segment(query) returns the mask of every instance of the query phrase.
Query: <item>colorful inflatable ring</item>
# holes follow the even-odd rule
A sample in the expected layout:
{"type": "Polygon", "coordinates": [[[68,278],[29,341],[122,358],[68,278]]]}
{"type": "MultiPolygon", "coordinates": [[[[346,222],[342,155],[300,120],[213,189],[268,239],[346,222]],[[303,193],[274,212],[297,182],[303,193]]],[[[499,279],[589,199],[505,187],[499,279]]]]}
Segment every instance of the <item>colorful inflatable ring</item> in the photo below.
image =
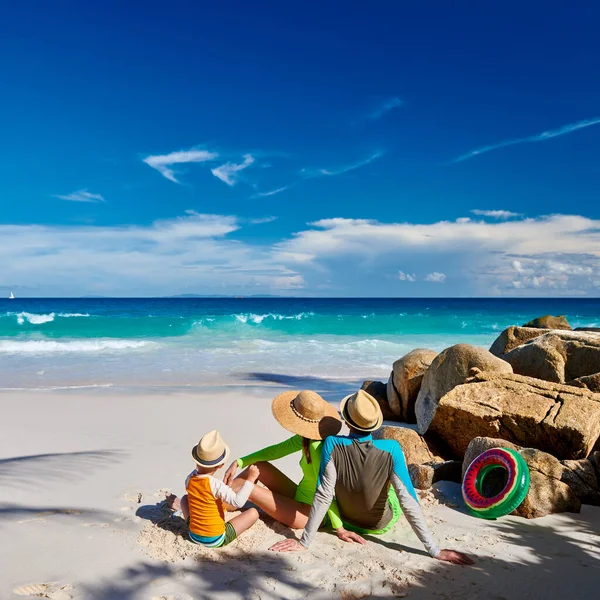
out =
{"type": "Polygon", "coordinates": [[[494,448],[480,454],[469,466],[463,479],[462,492],[465,503],[471,512],[479,517],[487,519],[494,519],[511,513],[522,503],[528,492],[530,484],[530,476],[528,467],[523,458],[515,451],[508,449],[494,448]],[[502,490],[493,497],[485,497],[482,493],[484,481],[493,470],[504,469],[507,473],[507,481],[502,490]]]}

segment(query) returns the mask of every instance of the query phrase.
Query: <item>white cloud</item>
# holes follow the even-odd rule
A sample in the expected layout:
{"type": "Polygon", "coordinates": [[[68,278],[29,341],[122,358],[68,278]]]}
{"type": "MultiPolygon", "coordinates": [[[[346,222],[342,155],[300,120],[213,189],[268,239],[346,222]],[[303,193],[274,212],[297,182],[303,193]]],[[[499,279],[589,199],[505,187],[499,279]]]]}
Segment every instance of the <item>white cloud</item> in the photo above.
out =
{"type": "Polygon", "coordinates": [[[274,221],[277,220],[277,216],[269,216],[267,217],[251,219],[250,222],[252,224],[266,224],[274,221]]]}
{"type": "Polygon", "coordinates": [[[292,187],[293,187],[294,183],[289,185],[285,186],[265,192],[258,192],[252,196],[252,198],[263,197],[267,197],[275,195],[280,193],[292,187]]]}
{"type": "Polygon", "coordinates": [[[72,193],[67,195],[54,195],[54,197],[64,200],[69,201],[77,202],[92,203],[105,202],[105,199],[102,195],[89,192],[86,188],[72,193]]]}
{"type": "Polygon", "coordinates": [[[320,220],[275,243],[249,243],[241,228],[271,219],[243,219],[232,216],[199,214],[189,210],[184,216],[141,226],[74,226],[0,225],[0,262],[3,266],[3,279],[15,287],[32,290],[30,295],[164,295],[182,293],[280,293],[293,290],[308,294],[386,296],[397,292],[398,281],[404,281],[403,293],[418,295],[598,295],[600,280],[600,221],[576,215],[556,215],[500,221],[453,220],[430,223],[384,223],[373,220],[337,218],[320,220]],[[398,272],[398,265],[410,265],[410,272],[398,272]]]}
{"type": "Polygon", "coordinates": [[[255,161],[254,157],[249,154],[245,154],[243,162],[238,164],[230,162],[228,162],[218,167],[211,169],[213,175],[228,185],[233,186],[237,183],[239,176],[239,172],[251,166],[255,161]]]}
{"type": "Polygon", "coordinates": [[[304,278],[300,275],[288,275],[284,277],[276,277],[273,279],[272,286],[273,288],[281,290],[298,290],[304,288],[306,284],[304,278]]]}
{"type": "Polygon", "coordinates": [[[298,289],[305,284],[301,273],[274,257],[269,246],[253,245],[232,237],[242,228],[242,221],[234,216],[206,215],[190,211],[182,217],[157,221],[147,226],[74,226],[0,225],[0,233],[3,243],[0,247],[0,261],[3,265],[3,278],[15,285],[33,290],[30,295],[84,295],[88,294],[113,295],[166,295],[186,292],[243,294],[247,289],[269,293],[277,290],[298,289]]]}
{"type": "MultiPolygon", "coordinates": [[[[338,176],[348,172],[365,166],[383,156],[384,152],[376,152],[365,159],[355,163],[334,169],[318,168],[305,168],[300,171],[300,175],[306,180],[321,177],[334,176],[338,176]]],[[[252,195],[251,198],[257,198],[274,196],[295,186],[301,182],[294,182],[287,185],[263,192],[258,192],[252,195]]]]}
{"type": "Polygon", "coordinates": [[[582,120],[575,123],[565,125],[557,129],[548,131],[522,138],[518,138],[504,141],[472,150],[458,157],[451,162],[455,163],[461,162],[482,154],[501,148],[519,144],[546,141],[553,138],[568,134],[581,129],[600,124],[600,117],[590,119],[582,120]]]}
{"type": "Polygon", "coordinates": [[[594,277],[600,274],[600,262],[597,256],[573,254],[554,255],[549,253],[542,257],[526,256],[512,262],[512,267],[515,273],[514,278],[511,283],[516,289],[528,289],[545,288],[555,290],[580,291],[597,287],[594,277]]]}
{"type": "Polygon", "coordinates": [[[145,163],[160,173],[169,180],[176,183],[181,183],[176,177],[175,173],[171,166],[176,164],[199,163],[213,161],[219,157],[218,153],[198,148],[192,148],[192,149],[173,152],[165,155],[152,155],[142,159],[145,163]]]}
{"type": "Polygon", "coordinates": [[[504,210],[488,210],[474,209],[470,211],[475,215],[488,217],[501,220],[505,220],[523,216],[519,213],[515,213],[510,211],[504,210]]]}
{"type": "Polygon", "coordinates": [[[289,251],[308,253],[315,255],[325,252],[329,254],[344,254],[355,251],[369,255],[375,255],[399,248],[428,252],[443,251],[468,251],[473,253],[475,247],[480,251],[492,252],[503,251],[518,253],[559,252],[579,252],[600,251],[600,221],[573,215],[552,215],[541,217],[498,222],[469,221],[463,222],[441,221],[427,224],[411,223],[382,223],[374,220],[338,218],[326,219],[311,223],[312,228],[298,233],[290,240],[279,245],[289,251]]]}
{"type": "Polygon", "coordinates": [[[368,115],[368,119],[373,120],[377,120],[381,118],[394,109],[402,106],[403,104],[402,100],[396,97],[384,101],[375,109],[368,115]]]}
{"type": "Polygon", "coordinates": [[[415,282],[417,278],[415,274],[411,274],[403,272],[404,271],[399,271],[398,274],[398,279],[402,281],[415,282]]]}
{"type": "Polygon", "coordinates": [[[524,269],[522,265],[521,261],[515,260],[512,263],[512,265],[513,269],[519,273],[525,272],[524,271],[524,269]]]}
{"type": "Polygon", "coordinates": [[[429,274],[425,277],[425,281],[435,283],[444,283],[447,278],[447,276],[443,273],[438,272],[434,272],[429,274]]]}
{"type": "MultiPolygon", "coordinates": [[[[426,224],[414,223],[383,223],[373,220],[336,218],[317,221],[308,228],[277,244],[275,249],[276,255],[289,266],[294,265],[306,275],[313,269],[315,278],[325,272],[342,285],[353,286],[363,272],[374,294],[379,272],[382,281],[396,264],[410,261],[415,272],[442,273],[446,276],[444,289],[449,293],[479,295],[500,295],[514,289],[512,281],[519,279],[517,269],[526,269],[532,261],[543,261],[543,267],[522,281],[523,291],[536,285],[540,293],[548,282],[569,281],[562,289],[565,294],[591,290],[600,276],[600,221],[573,215],[552,215],[539,217],[488,222],[457,219],[426,224]]],[[[431,293],[431,285],[426,288],[418,281],[412,290],[431,293]]],[[[433,275],[439,282],[442,277],[433,275]]],[[[382,285],[379,294],[386,290],[382,285]]]]}
{"type": "Polygon", "coordinates": [[[302,169],[301,174],[306,178],[311,178],[327,176],[337,176],[362,167],[369,164],[383,156],[383,152],[379,151],[374,153],[364,160],[345,166],[334,169],[316,168],[308,168],[302,169]]]}

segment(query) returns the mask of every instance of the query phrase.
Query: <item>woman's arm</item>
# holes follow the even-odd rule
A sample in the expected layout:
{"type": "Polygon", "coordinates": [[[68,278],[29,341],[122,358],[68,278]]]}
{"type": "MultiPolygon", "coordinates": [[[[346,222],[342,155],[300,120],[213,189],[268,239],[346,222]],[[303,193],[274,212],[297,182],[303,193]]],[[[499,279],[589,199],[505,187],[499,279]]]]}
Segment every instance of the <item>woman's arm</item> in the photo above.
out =
{"type": "Polygon", "coordinates": [[[229,486],[234,478],[238,468],[243,468],[261,461],[268,462],[279,459],[302,449],[302,438],[296,435],[283,442],[267,447],[233,461],[228,468],[224,475],[223,480],[229,486]]]}
{"type": "Polygon", "coordinates": [[[296,435],[280,443],[262,449],[246,456],[237,459],[238,468],[243,468],[261,461],[268,462],[279,459],[301,450],[302,448],[302,438],[296,435]]]}
{"type": "MultiPolygon", "coordinates": [[[[323,442],[319,441],[312,441],[310,447],[311,462],[314,479],[315,491],[317,486],[319,474],[323,451],[323,442]]],[[[329,517],[332,528],[336,530],[343,528],[343,524],[338,507],[337,502],[334,498],[327,512],[327,516],[329,517]]]]}

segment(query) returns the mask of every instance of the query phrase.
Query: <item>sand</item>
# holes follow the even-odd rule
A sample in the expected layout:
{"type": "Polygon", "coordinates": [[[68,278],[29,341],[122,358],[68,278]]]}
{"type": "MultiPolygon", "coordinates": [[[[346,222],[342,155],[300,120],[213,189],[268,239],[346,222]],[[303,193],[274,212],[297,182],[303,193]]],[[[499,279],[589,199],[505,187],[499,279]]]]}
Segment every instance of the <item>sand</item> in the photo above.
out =
{"type": "MultiPolygon", "coordinates": [[[[286,438],[270,414],[270,400],[281,387],[261,386],[209,389],[187,394],[155,390],[145,392],[13,392],[0,394],[0,599],[17,598],[165,599],[232,598],[243,599],[324,598],[494,599],[600,598],[600,508],[584,506],[581,515],[556,515],[532,521],[509,517],[491,523],[467,515],[456,484],[443,484],[421,495],[424,512],[440,545],[471,553],[477,560],[475,567],[458,567],[429,558],[403,518],[385,537],[369,539],[367,546],[345,544],[329,533],[321,531],[309,552],[285,555],[268,552],[269,545],[295,532],[267,518],[227,548],[214,551],[195,546],[184,539],[182,520],[160,503],[166,491],[182,493],[184,479],[193,466],[188,459],[190,448],[204,431],[218,426],[236,456],[286,438]]],[[[300,475],[296,456],[278,463],[294,479],[300,475]]]]}

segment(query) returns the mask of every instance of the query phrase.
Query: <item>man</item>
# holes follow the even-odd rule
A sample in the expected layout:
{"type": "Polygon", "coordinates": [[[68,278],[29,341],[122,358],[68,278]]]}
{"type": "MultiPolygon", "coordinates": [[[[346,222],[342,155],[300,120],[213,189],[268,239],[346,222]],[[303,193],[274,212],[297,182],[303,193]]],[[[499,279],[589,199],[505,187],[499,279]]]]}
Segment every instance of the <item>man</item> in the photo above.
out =
{"type": "Polygon", "coordinates": [[[439,549],[426,523],[410,478],[403,453],[398,443],[392,440],[373,440],[370,433],[380,428],[383,418],[380,407],[375,399],[367,393],[362,390],[342,400],[340,411],[350,430],[350,436],[331,436],[325,440],[318,485],[307,524],[300,540],[291,539],[278,542],[270,550],[284,552],[307,550],[310,545],[335,495],[341,516],[346,526],[336,530],[339,537],[348,542],[366,543],[360,534],[381,534],[389,530],[398,519],[402,510],[413,529],[431,556],[437,559],[458,564],[473,564],[472,559],[460,552],[439,549]]]}

